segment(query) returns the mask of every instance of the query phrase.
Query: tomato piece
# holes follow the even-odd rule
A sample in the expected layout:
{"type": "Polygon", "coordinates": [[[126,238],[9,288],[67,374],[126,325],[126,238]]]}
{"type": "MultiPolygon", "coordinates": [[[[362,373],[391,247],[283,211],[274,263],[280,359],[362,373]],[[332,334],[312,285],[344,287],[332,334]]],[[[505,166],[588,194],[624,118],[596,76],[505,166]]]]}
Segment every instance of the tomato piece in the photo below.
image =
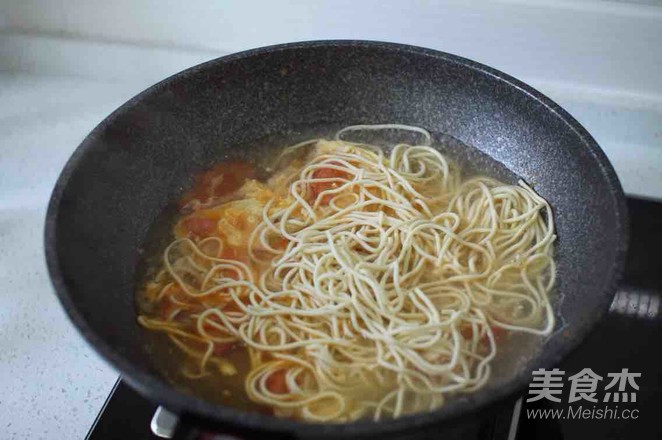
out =
{"type": "Polygon", "coordinates": [[[213,354],[217,356],[222,356],[233,349],[234,348],[236,344],[231,342],[227,342],[229,343],[215,343],[214,345],[213,354]]]}
{"type": "Polygon", "coordinates": [[[286,394],[289,390],[286,381],[286,374],[287,370],[281,369],[269,375],[266,381],[266,386],[269,391],[275,394],[286,394]]]}
{"type": "MultiPolygon", "coordinates": [[[[330,168],[320,168],[314,171],[312,177],[316,179],[339,178],[343,178],[347,176],[347,173],[337,169],[329,167],[330,168]]],[[[338,164],[332,163],[329,165],[336,165],[338,164]]]]}
{"type": "Polygon", "coordinates": [[[189,233],[197,237],[206,237],[210,235],[217,230],[217,222],[211,219],[198,217],[190,217],[182,220],[182,227],[189,233]]]}
{"type": "Polygon", "coordinates": [[[239,305],[238,305],[233,301],[229,301],[223,308],[224,313],[231,312],[242,312],[242,310],[239,305]]]}
{"type": "Polygon", "coordinates": [[[179,307],[168,300],[167,300],[162,303],[161,314],[164,319],[168,319],[175,310],[179,307]]]}
{"type": "Polygon", "coordinates": [[[221,253],[219,257],[225,259],[238,261],[249,264],[250,260],[248,256],[248,252],[247,248],[240,247],[226,246],[221,253]]]}
{"type": "Polygon", "coordinates": [[[504,329],[499,327],[493,326],[491,326],[495,341],[497,344],[501,342],[505,337],[508,331],[504,329]]]}
{"type": "MultiPolygon", "coordinates": [[[[205,321],[202,325],[202,327],[207,334],[212,336],[213,337],[222,337],[227,335],[227,333],[225,333],[220,330],[209,322],[205,321]]],[[[215,323],[221,324],[218,321],[214,320],[214,324],[215,323]]],[[[209,304],[209,301],[206,303],[209,304]]]]}
{"type": "Polygon", "coordinates": [[[288,244],[289,244],[289,240],[283,237],[279,237],[275,239],[269,244],[275,249],[282,250],[286,249],[288,244]]]}
{"type": "Polygon", "coordinates": [[[214,197],[220,197],[228,195],[240,188],[246,179],[255,177],[255,168],[247,162],[235,161],[218,164],[197,176],[193,188],[184,195],[180,202],[180,208],[184,208],[193,200],[198,200],[203,203],[214,197]]]}
{"type": "MultiPolygon", "coordinates": [[[[494,326],[490,326],[494,337],[495,343],[501,342],[505,336],[507,331],[499,327],[494,326]]],[[[467,339],[471,339],[473,336],[473,332],[471,326],[463,326],[458,329],[463,338],[467,339]]],[[[489,339],[486,333],[481,338],[480,342],[483,344],[489,344],[489,339]]]]}
{"type": "Polygon", "coordinates": [[[472,338],[473,334],[472,328],[469,326],[463,326],[459,328],[459,332],[464,339],[468,340],[472,338]]]}
{"type": "MultiPolygon", "coordinates": [[[[348,179],[348,174],[342,171],[332,168],[319,168],[312,173],[312,179],[330,179],[334,178],[341,179],[348,179]]],[[[312,200],[316,200],[320,193],[330,189],[337,188],[342,183],[334,181],[324,181],[320,182],[314,182],[310,183],[310,187],[312,195],[312,200]]],[[[327,195],[321,200],[321,204],[327,205],[333,196],[331,195],[327,195]]]]}
{"type": "Polygon", "coordinates": [[[207,191],[214,196],[220,196],[227,195],[235,191],[241,187],[246,179],[254,177],[255,171],[254,167],[250,164],[245,162],[231,162],[227,163],[221,163],[210,170],[210,176],[209,180],[210,186],[207,191]]]}

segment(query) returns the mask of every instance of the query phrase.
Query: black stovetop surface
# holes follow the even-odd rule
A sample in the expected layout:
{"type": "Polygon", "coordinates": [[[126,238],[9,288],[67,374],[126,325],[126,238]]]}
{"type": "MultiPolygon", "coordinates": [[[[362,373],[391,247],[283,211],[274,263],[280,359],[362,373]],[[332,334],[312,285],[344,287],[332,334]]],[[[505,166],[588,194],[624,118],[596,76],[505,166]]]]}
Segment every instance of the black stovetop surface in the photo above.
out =
{"type": "MultiPolygon", "coordinates": [[[[537,439],[552,440],[570,440],[590,438],[603,439],[637,439],[642,440],[662,438],[662,422],[659,409],[662,392],[662,305],[659,301],[662,294],[662,257],[658,254],[662,247],[662,203],[628,197],[630,221],[630,243],[624,278],[618,295],[629,307],[615,307],[598,325],[581,346],[558,366],[568,377],[587,367],[606,379],[608,373],[619,372],[624,368],[642,374],[637,380],[637,403],[621,403],[618,407],[638,410],[636,419],[567,420],[529,418],[530,411],[538,409],[566,409],[580,405],[590,409],[592,405],[586,401],[569,405],[566,398],[560,405],[543,400],[526,404],[526,389],[521,410],[513,411],[514,402],[505,402],[503,410],[475,421],[481,428],[460,437],[467,440],[477,438],[519,440],[537,439]],[[516,430],[512,429],[513,412],[516,412],[516,430]]],[[[159,439],[150,431],[150,423],[157,405],[144,399],[119,380],[87,436],[88,440],[129,439],[159,439]]],[[[435,432],[432,438],[449,438],[443,435],[442,430],[435,432]]],[[[599,402],[596,406],[605,406],[599,402]]]]}

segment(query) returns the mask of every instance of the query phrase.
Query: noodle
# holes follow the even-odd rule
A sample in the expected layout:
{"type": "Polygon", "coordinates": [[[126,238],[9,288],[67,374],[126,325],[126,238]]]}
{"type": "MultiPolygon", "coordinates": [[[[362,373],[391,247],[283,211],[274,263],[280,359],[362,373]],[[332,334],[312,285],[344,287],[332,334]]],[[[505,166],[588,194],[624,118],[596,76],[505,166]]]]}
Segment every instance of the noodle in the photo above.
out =
{"type": "Polygon", "coordinates": [[[318,422],[345,422],[367,417],[377,420],[440,407],[448,394],[476,392],[488,382],[497,348],[497,332],[504,331],[548,335],[555,325],[549,295],[556,279],[553,255],[554,227],[551,206],[522,181],[515,187],[484,176],[462,181],[459,171],[431,146],[431,135],[421,128],[398,125],[350,126],[337,132],[335,141],[311,140],[285,150],[278,163],[312,149],[297,171],[287,175],[286,192],[265,202],[246,242],[245,260],[224,257],[226,243],[219,237],[176,239],[163,253],[163,269],[152,282],[154,303],[170,300],[168,313],[161,318],[145,313],[138,320],[147,328],[167,333],[177,345],[196,359],[200,371],[189,376],[206,374],[208,364],[224,359],[214,354],[216,349],[236,342],[250,353],[250,368],[245,377],[245,390],[251,401],[272,407],[277,415],[318,422]],[[342,139],[356,130],[407,129],[423,136],[424,145],[395,145],[390,151],[342,139]]]}

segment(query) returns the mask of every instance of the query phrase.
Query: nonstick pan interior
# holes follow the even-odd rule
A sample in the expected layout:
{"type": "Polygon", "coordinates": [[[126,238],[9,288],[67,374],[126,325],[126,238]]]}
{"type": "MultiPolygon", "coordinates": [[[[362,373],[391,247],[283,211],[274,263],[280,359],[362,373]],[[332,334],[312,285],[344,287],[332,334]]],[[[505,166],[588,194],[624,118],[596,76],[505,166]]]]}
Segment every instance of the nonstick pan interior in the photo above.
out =
{"type": "Polygon", "coordinates": [[[571,116],[535,90],[493,69],[444,53],[395,44],[344,41],[300,43],[259,49],[211,61],[169,78],[138,95],[107,118],[85,139],[65,168],[55,188],[47,216],[46,245],[50,274],[64,307],[86,339],[140,391],[173,410],[197,414],[229,425],[297,432],[303,435],[354,433],[401,430],[440,421],[471,411],[510,394],[529,380],[532,368],[550,367],[578,343],[608,307],[620,274],[626,246],[624,197],[614,171],[593,139],[571,116]],[[360,422],[343,425],[306,425],[217,406],[179,392],[163,381],[152,367],[143,347],[143,332],[136,322],[134,295],[140,253],[153,222],[163,210],[190,182],[191,174],[219,160],[242,156],[251,140],[297,132],[300,127],[333,126],[390,122],[415,125],[448,135],[488,155],[534,186],[552,205],[557,226],[557,331],[546,339],[539,354],[523,363],[507,380],[451,402],[433,413],[416,415],[389,422],[360,422]]]}

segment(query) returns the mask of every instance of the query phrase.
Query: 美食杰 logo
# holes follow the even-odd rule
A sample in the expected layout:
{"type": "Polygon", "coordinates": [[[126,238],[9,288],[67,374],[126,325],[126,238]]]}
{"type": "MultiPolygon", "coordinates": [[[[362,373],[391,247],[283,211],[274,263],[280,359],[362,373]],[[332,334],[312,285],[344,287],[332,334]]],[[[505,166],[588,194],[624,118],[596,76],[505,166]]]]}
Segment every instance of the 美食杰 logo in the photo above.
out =
{"type": "Polygon", "coordinates": [[[553,403],[582,404],[581,406],[573,405],[566,408],[543,409],[537,408],[526,409],[529,418],[585,419],[617,419],[638,418],[639,410],[630,406],[637,402],[637,392],[639,388],[636,380],[641,377],[641,373],[630,372],[626,367],[619,372],[609,373],[604,377],[596,373],[589,368],[585,368],[575,374],[567,376],[565,371],[556,368],[551,370],[540,369],[533,372],[526,403],[546,400],[553,403]],[[625,404],[629,407],[623,408],[613,404],[625,404]],[[564,390],[568,391],[564,400],[564,390]]]}

